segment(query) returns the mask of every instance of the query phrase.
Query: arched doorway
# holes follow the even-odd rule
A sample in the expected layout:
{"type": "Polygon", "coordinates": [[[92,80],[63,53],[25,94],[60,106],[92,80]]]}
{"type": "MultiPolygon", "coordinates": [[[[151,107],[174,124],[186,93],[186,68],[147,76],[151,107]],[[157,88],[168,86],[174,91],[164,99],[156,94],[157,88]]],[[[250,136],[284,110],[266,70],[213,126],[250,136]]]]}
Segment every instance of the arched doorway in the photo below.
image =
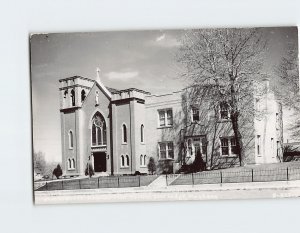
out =
{"type": "Polygon", "coordinates": [[[103,116],[98,112],[96,112],[92,119],[92,123],[91,142],[91,146],[93,153],[92,151],[93,157],[92,155],[94,167],[95,172],[106,172],[107,170],[107,165],[106,154],[107,148],[106,143],[107,145],[106,123],[103,116]]]}

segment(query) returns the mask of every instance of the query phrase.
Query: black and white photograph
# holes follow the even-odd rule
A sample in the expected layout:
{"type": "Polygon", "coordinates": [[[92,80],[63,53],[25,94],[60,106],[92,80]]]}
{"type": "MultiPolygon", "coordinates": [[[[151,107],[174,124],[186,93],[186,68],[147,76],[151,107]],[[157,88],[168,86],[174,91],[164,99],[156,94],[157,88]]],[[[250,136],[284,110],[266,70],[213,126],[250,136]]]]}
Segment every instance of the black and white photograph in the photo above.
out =
{"type": "Polygon", "coordinates": [[[298,48],[298,30],[296,26],[284,27],[230,27],[190,29],[106,31],[75,33],[32,33],[29,38],[30,55],[32,129],[32,168],[34,201],[35,205],[48,204],[198,200],[213,200],[298,197],[300,193],[300,102],[298,48]]]}

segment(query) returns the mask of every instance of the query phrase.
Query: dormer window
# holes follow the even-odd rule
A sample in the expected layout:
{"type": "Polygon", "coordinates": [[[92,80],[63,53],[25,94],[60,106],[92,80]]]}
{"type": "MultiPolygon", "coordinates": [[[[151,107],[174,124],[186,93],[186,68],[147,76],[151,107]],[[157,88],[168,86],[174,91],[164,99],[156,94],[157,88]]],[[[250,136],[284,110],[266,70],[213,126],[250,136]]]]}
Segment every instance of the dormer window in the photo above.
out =
{"type": "Polygon", "coordinates": [[[192,123],[193,122],[198,122],[200,120],[199,109],[200,108],[192,107],[191,112],[192,123]]]}

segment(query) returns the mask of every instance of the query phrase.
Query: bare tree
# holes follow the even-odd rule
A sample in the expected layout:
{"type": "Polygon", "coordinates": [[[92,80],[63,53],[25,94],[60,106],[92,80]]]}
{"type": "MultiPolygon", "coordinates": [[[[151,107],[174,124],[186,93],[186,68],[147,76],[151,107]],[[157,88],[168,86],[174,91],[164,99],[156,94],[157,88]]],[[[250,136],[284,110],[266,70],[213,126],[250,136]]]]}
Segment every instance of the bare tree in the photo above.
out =
{"type": "Polygon", "coordinates": [[[240,115],[246,111],[251,112],[249,102],[252,97],[253,100],[254,83],[261,78],[261,71],[263,60],[264,50],[266,46],[266,42],[263,38],[262,32],[258,29],[217,29],[193,30],[187,31],[183,37],[177,60],[184,65],[185,69],[183,77],[188,79],[195,85],[211,84],[215,90],[207,93],[215,100],[215,105],[220,106],[220,104],[225,103],[229,110],[233,130],[237,143],[237,149],[240,165],[243,164],[244,153],[242,139],[242,135],[240,129],[240,115]]]}
{"type": "Polygon", "coordinates": [[[286,108],[293,110],[294,114],[294,120],[291,125],[290,129],[292,133],[292,136],[299,139],[300,133],[300,101],[299,78],[299,73],[298,52],[297,45],[290,43],[288,46],[287,51],[285,55],[281,60],[279,64],[275,69],[275,74],[276,72],[277,78],[274,87],[275,92],[280,100],[286,108]]]}
{"type": "Polygon", "coordinates": [[[39,151],[40,152],[34,152],[33,160],[34,164],[34,169],[36,173],[40,173],[40,174],[44,175],[44,174],[46,170],[46,163],[45,156],[43,152],[39,151]]]}

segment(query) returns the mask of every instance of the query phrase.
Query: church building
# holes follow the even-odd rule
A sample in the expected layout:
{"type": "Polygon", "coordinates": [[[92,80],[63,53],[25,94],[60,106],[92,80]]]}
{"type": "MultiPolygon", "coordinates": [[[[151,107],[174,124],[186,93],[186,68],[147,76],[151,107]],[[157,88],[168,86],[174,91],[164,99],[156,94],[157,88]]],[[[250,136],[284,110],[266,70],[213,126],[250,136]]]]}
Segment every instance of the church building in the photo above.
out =
{"type": "MultiPolygon", "coordinates": [[[[59,80],[62,156],[62,166],[64,174],[68,176],[76,176],[84,174],[88,163],[91,163],[96,173],[106,173],[110,175],[128,175],[137,172],[148,173],[147,165],[150,157],[154,158],[157,164],[157,173],[167,172],[172,173],[178,171],[182,165],[192,163],[197,155],[201,155],[207,169],[215,169],[239,166],[239,159],[236,152],[236,144],[230,120],[229,112],[225,105],[221,105],[217,110],[213,110],[202,100],[192,101],[190,94],[194,87],[186,88],[179,91],[163,95],[157,95],[134,88],[119,90],[105,86],[101,81],[98,70],[97,80],[93,80],[85,77],[75,76],[59,80]]],[[[244,165],[251,164],[274,163],[282,161],[282,114],[281,105],[277,103],[273,94],[269,91],[262,95],[253,95],[250,101],[255,113],[242,117],[244,123],[241,128],[244,152],[244,165]]],[[[268,85],[268,80],[263,85],[268,85]]]]}

